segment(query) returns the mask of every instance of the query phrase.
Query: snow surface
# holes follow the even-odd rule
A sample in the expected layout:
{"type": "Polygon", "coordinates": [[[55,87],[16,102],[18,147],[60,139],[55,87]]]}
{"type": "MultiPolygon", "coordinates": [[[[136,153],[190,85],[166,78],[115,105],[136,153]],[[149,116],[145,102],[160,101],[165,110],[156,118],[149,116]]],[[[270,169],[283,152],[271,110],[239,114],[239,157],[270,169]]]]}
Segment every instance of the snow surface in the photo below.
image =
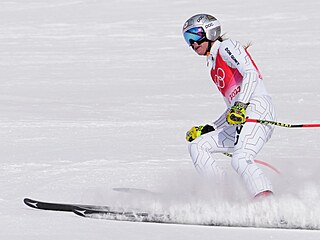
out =
{"type": "MultiPolygon", "coordinates": [[[[317,0],[293,1],[287,0],[249,1],[129,0],[106,1],[100,0],[24,0],[10,1],[2,0],[0,4],[0,137],[1,172],[0,177],[0,239],[201,239],[305,239],[320,239],[319,230],[294,230],[251,228],[242,228],[136,223],[84,219],[70,213],[44,212],[28,208],[21,200],[26,197],[49,201],[135,207],[173,214],[177,221],[204,224],[210,222],[253,226],[275,226],[282,220],[287,221],[287,226],[320,229],[319,129],[293,129],[277,128],[271,140],[258,157],[274,165],[282,172],[281,176],[264,167],[275,187],[276,197],[263,201],[251,201],[235,174],[227,183],[210,184],[197,176],[187,152],[187,145],[184,139],[185,132],[193,125],[211,122],[224,110],[224,103],[209,78],[204,59],[195,55],[186,45],[181,35],[182,24],[191,15],[201,12],[213,13],[222,23],[224,32],[243,43],[252,42],[251,53],[263,74],[265,83],[274,100],[280,121],[291,123],[320,123],[319,100],[320,4],[317,0]],[[111,188],[141,188],[161,194],[123,193],[111,188]]],[[[228,165],[228,158],[222,155],[220,160],[228,165]]]]}

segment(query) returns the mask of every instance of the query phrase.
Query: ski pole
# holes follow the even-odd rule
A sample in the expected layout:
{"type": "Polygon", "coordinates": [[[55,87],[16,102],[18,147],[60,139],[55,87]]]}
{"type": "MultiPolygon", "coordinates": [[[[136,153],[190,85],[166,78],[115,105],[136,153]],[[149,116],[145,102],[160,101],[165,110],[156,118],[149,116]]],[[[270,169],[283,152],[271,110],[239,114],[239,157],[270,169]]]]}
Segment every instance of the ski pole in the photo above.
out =
{"type": "MultiPolygon", "coordinates": [[[[277,173],[280,174],[280,171],[276,168],[270,164],[261,160],[254,160],[254,162],[265,166],[268,167],[277,173]]],[[[232,154],[226,152],[224,153],[223,154],[229,157],[232,157],[232,154]]]]}
{"type": "Polygon", "coordinates": [[[316,127],[320,127],[320,124],[291,124],[278,122],[266,120],[254,119],[247,118],[245,122],[258,123],[266,125],[273,125],[282,127],[291,128],[305,128],[316,127]]]}

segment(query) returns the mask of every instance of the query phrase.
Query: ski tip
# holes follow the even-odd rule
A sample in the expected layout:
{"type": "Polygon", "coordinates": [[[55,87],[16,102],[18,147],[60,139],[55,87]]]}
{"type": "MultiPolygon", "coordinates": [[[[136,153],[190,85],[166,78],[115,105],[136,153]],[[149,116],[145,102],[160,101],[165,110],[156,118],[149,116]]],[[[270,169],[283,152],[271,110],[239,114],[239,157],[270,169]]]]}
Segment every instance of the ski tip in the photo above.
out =
{"type": "Polygon", "coordinates": [[[86,211],[88,210],[78,207],[76,207],[72,209],[72,212],[79,216],[84,217],[86,217],[86,211]]]}
{"type": "Polygon", "coordinates": [[[24,203],[31,201],[32,201],[32,200],[28,198],[25,198],[23,199],[24,203]]]}
{"type": "Polygon", "coordinates": [[[38,202],[29,198],[24,198],[23,201],[27,206],[34,208],[38,208],[37,203],[38,202]]]}

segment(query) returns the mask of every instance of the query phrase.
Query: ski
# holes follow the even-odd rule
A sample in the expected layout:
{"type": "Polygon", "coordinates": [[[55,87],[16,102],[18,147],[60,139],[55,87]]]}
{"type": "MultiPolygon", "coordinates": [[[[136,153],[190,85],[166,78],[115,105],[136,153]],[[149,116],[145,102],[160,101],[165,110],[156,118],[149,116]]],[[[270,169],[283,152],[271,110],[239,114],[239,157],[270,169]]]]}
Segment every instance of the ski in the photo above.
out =
{"type": "Polygon", "coordinates": [[[73,211],[76,215],[87,218],[103,219],[108,220],[128,221],[135,222],[143,222],[164,223],[170,223],[170,217],[169,215],[161,214],[152,214],[147,212],[139,211],[134,211],[108,210],[91,209],[84,207],[77,207],[73,209],[73,211]]]}
{"type": "Polygon", "coordinates": [[[43,210],[57,211],[72,212],[73,212],[74,209],[78,207],[82,207],[88,209],[104,210],[108,210],[111,209],[107,206],[91,205],[75,204],[61,203],[47,202],[35,200],[28,198],[24,198],[24,200],[23,200],[26,205],[32,208],[43,210]]]}
{"type": "Polygon", "coordinates": [[[182,220],[168,214],[153,213],[141,210],[134,210],[130,209],[126,210],[119,209],[115,209],[108,206],[76,204],[60,203],[38,201],[33,199],[25,198],[24,203],[28,206],[32,208],[43,210],[59,211],[70,212],[85,218],[98,219],[122,221],[138,222],[159,223],[171,224],[192,225],[214,226],[235,227],[247,227],[270,228],[293,229],[298,229],[319,230],[319,228],[315,226],[311,225],[300,226],[289,222],[282,218],[277,221],[272,222],[259,223],[255,223],[255,221],[246,224],[244,223],[241,224],[231,223],[227,221],[220,222],[215,220],[203,222],[198,222],[182,220]]]}
{"type": "Polygon", "coordinates": [[[246,225],[247,224],[235,224],[211,221],[213,222],[200,223],[184,221],[178,220],[173,217],[172,219],[169,214],[161,214],[151,213],[140,211],[132,211],[110,210],[88,209],[81,207],[77,207],[72,210],[77,215],[86,218],[107,220],[122,221],[137,222],[152,223],[171,224],[186,225],[203,226],[238,227],[266,228],[285,229],[316,229],[311,227],[305,227],[292,226],[288,225],[288,222],[284,220],[280,220],[278,224],[270,224],[268,223],[264,225],[256,224],[254,223],[246,225]]]}

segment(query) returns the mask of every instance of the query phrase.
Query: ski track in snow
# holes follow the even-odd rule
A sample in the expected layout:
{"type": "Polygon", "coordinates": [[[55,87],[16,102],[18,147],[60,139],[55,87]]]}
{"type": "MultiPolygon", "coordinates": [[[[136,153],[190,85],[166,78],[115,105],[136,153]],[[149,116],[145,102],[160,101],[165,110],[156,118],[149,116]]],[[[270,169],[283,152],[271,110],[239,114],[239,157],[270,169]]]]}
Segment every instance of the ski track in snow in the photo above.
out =
{"type": "MultiPolygon", "coordinates": [[[[315,110],[320,99],[318,54],[320,50],[319,14],[320,1],[244,1],[227,0],[218,4],[211,1],[162,1],[132,0],[110,1],[51,1],[22,0],[0,2],[0,107],[1,163],[0,168],[1,238],[6,239],[71,239],[105,238],[110,239],[213,239],[234,239],[240,236],[244,239],[320,239],[319,231],[186,226],[119,222],[82,219],[69,214],[29,210],[22,202],[24,196],[48,201],[108,205],[120,208],[135,208],[157,213],[169,213],[173,221],[193,224],[316,229],[320,228],[319,129],[289,129],[277,128],[271,140],[259,155],[260,159],[277,167],[281,172],[280,176],[264,167],[275,187],[275,197],[262,201],[251,201],[232,170],[226,182],[200,179],[196,173],[188,156],[184,133],[191,125],[212,122],[224,109],[223,101],[209,79],[204,59],[196,56],[186,45],[181,35],[182,24],[190,15],[202,12],[212,13],[221,21],[224,33],[244,43],[253,42],[250,52],[261,70],[265,83],[275,102],[279,121],[286,123],[320,123],[320,112],[315,110]],[[157,194],[112,191],[112,188],[145,189],[157,194]]],[[[230,169],[228,158],[221,154],[221,164],[230,169]]]]}

